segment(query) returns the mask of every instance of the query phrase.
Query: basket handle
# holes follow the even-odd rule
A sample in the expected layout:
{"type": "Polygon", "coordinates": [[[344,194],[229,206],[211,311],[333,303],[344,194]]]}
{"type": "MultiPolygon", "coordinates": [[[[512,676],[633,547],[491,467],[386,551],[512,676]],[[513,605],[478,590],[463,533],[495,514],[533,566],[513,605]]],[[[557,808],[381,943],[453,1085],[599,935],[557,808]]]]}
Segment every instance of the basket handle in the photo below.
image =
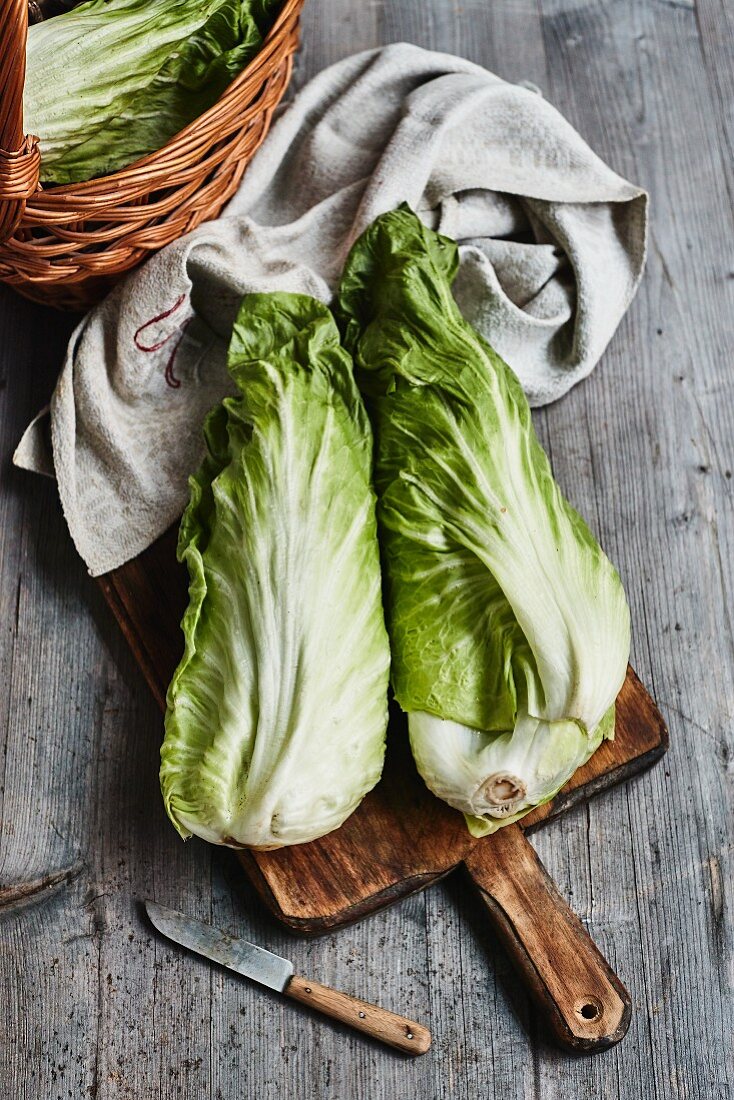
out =
{"type": "Polygon", "coordinates": [[[27,199],[39,189],[40,157],[37,138],[23,135],[23,90],[25,77],[28,18],[27,0],[0,0],[0,243],[11,237],[23,217],[27,199]]]}

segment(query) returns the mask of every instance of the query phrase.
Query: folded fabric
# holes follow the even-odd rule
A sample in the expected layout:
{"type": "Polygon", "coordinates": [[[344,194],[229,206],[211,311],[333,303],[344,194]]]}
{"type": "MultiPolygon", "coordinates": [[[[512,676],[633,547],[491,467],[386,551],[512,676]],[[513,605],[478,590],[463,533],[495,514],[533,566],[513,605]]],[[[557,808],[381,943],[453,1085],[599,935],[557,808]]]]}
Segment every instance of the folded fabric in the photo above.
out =
{"type": "MultiPolygon", "coordinates": [[[[206,412],[230,390],[224,357],[239,300],[247,292],[278,290],[304,292],[329,302],[351,243],[376,216],[406,200],[427,224],[460,242],[461,267],[453,289],[462,312],[515,369],[533,406],[556,400],[594,368],[634,294],[645,262],[647,196],[608,168],[552,106],[530,89],[510,84],[467,60],[401,43],[355,55],[320,73],[282,112],[223,215],[160,251],[87,315],[73,335],[50,408],[53,461],[64,511],[75,544],[93,576],[113,569],[143,550],[180,516],[187,499],[187,477],[200,461],[203,445],[201,427],[206,412]]],[[[47,473],[44,418],[36,418],[16,451],[15,464],[47,473]]]]}

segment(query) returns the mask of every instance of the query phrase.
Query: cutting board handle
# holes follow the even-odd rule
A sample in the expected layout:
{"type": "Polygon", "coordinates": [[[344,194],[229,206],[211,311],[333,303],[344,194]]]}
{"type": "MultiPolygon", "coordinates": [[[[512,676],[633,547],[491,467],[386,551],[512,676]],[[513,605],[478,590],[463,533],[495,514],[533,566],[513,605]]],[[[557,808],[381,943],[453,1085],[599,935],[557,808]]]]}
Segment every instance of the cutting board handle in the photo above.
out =
{"type": "Polygon", "coordinates": [[[631,1001],[628,993],[560,893],[518,825],[510,825],[499,830],[488,843],[478,843],[465,860],[465,866],[511,959],[524,981],[544,1019],[561,1045],[575,1053],[601,1051],[620,1041],[628,1031],[631,1015],[631,1001]]]}

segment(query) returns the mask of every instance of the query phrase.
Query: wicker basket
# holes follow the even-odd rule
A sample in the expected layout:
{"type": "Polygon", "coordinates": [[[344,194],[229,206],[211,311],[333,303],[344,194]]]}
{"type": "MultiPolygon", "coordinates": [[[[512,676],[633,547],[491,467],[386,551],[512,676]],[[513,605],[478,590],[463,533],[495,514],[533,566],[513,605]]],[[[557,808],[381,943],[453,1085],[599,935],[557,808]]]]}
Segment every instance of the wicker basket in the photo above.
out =
{"type": "Polygon", "coordinates": [[[0,0],[0,278],[29,298],[64,309],[82,310],[100,299],[117,279],[164,245],[216,215],[236,189],[246,165],[266,135],[273,112],[287,86],[298,41],[298,22],[304,0],[286,0],[259,53],[212,107],[155,152],[124,169],[100,179],[42,190],[39,183],[40,157],[36,138],[22,134],[22,105],[27,27],[27,0],[0,0]]]}

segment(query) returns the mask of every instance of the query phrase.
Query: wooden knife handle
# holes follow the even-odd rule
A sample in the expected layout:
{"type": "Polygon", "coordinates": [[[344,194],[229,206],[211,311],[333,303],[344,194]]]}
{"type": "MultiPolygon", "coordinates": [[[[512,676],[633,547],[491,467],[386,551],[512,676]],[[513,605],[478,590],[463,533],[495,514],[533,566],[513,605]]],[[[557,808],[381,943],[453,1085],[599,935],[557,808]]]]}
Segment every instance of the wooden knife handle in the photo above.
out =
{"type": "Polygon", "coordinates": [[[490,916],[492,923],[539,1009],[560,1044],[575,1053],[601,1051],[620,1041],[628,1031],[631,1015],[631,1001],[628,993],[560,893],[518,825],[509,825],[501,829],[486,843],[477,844],[464,862],[490,916]]]}
{"type": "Polygon", "coordinates": [[[425,1027],[386,1010],[294,974],[285,990],[285,994],[293,999],[337,1020],[405,1053],[416,1056],[427,1052],[431,1044],[431,1034],[425,1027]]]}

